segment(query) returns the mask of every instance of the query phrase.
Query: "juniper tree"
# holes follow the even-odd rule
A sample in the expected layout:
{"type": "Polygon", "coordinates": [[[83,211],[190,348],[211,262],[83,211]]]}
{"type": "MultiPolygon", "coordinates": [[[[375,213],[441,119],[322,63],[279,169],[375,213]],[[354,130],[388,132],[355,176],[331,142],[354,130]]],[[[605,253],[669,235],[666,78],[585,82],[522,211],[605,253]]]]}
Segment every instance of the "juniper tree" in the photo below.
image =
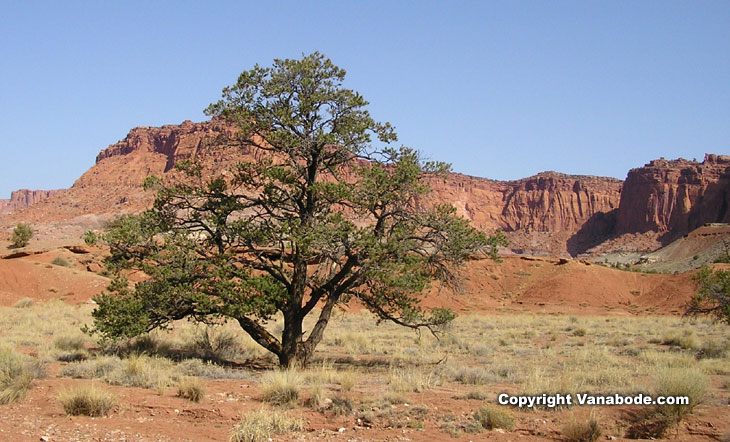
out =
{"type": "Polygon", "coordinates": [[[317,52],[298,59],[274,60],[273,65],[244,71],[235,84],[223,90],[222,99],[207,108],[208,115],[237,123],[240,143],[263,153],[259,161],[238,163],[225,174],[210,176],[200,164],[183,161],[176,166],[187,178],[171,186],[153,178],[146,183],[159,189],[152,209],[116,220],[104,237],[111,251],[107,261],[111,270],[137,269],[149,277],[133,286],[122,276],[116,277],[105,293],[95,297],[94,330],[107,339],[127,338],[170,325],[171,321],[187,318],[206,323],[224,319],[234,319],[255,341],[278,357],[281,366],[305,365],[324,335],[334,309],[355,299],[378,317],[407,327],[435,329],[455,318],[447,309],[424,310],[419,304],[434,279],[452,290],[458,283],[458,268],[475,253],[497,258],[497,247],[507,243],[500,231],[490,236],[473,228],[452,206],[428,201],[429,180],[449,172],[447,163],[423,161],[415,149],[391,146],[398,139],[391,124],[375,122],[366,108],[368,102],[358,93],[343,87],[345,71],[317,52]],[[281,336],[276,336],[264,325],[279,313],[285,322],[281,336]],[[310,330],[304,330],[303,321],[310,314],[317,318],[310,330]]]}

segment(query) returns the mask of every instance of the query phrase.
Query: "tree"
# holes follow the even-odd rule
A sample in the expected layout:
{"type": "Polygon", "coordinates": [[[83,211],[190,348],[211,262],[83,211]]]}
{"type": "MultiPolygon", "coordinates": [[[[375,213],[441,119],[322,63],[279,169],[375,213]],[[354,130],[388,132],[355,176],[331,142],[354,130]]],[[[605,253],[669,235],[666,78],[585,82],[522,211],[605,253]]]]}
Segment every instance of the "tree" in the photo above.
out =
{"type": "Polygon", "coordinates": [[[11,248],[21,248],[26,246],[33,235],[31,227],[28,224],[22,223],[17,224],[12,233],[11,244],[11,248]]]}
{"type": "Polygon", "coordinates": [[[713,271],[709,266],[703,266],[694,278],[698,284],[698,291],[690,302],[687,310],[687,314],[692,315],[704,314],[714,316],[718,321],[730,324],[730,270],[719,270],[713,271]]]}
{"type": "Polygon", "coordinates": [[[368,103],[361,95],[342,86],[346,73],[317,51],[300,59],[275,60],[272,67],[256,67],[241,74],[236,84],[223,90],[223,99],[207,108],[207,114],[238,123],[241,143],[266,153],[260,161],[236,164],[229,172],[210,177],[201,163],[181,162],[176,166],[187,178],[171,186],[153,178],[146,183],[159,191],[153,208],[137,216],[126,216],[115,221],[104,238],[112,250],[108,262],[112,270],[137,269],[150,278],[132,287],[121,275],[115,279],[106,292],[95,298],[94,329],[105,339],[129,338],[186,317],[204,323],[231,317],[258,343],[277,356],[282,366],[305,365],[322,338],[334,308],[356,299],[381,319],[409,327],[435,329],[453,319],[453,313],[444,309],[423,310],[418,304],[432,280],[439,279],[447,288],[456,288],[458,267],[472,255],[483,253],[497,260],[497,247],[507,243],[500,231],[490,237],[476,230],[449,205],[427,204],[428,178],[448,173],[448,164],[422,161],[415,149],[388,146],[397,139],[392,125],[375,122],[366,109],[368,103]],[[281,337],[274,336],[264,325],[278,313],[283,314],[284,326],[281,337]],[[311,330],[303,330],[303,319],[311,314],[319,315],[311,330]],[[373,137],[383,145],[375,148],[373,137]]]}

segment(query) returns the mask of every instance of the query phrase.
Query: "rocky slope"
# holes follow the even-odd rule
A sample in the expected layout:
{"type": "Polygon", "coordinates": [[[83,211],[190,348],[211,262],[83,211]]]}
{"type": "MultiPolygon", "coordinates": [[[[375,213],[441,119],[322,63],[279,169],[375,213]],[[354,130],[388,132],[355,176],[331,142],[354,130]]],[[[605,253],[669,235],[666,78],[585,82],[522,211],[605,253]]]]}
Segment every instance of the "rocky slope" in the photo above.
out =
{"type": "MultiPolygon", "coordinates": [[[[708,221],[727,221],[730,216],[727,209],[728,201],[730,157],[708,155],[703,163],[658,160],[630,172],[626,182],[611,178],[566,175],[550,171],[516,181],[498,181],[457,174],[433,182],[433,200],[451,203],[478,227],[485,230],[501,229],[508,233],[514,252],[530,254],[578,255],[610,238],[615,239],[611,247],[620,247],[625,242],[641,242],[645,249],[657,248],[656,235],[681,234],[708,221]]],[[[94,166],[77,180],[71,188],[0,221],[4,223],[23,219],[38,222],[66,220],[83,215],[134,212],[149,206],[154,196],[141,188],[144,178],[154,174],[172,182],[176,176],[173,166],[182,159],[198,158],[212,171],[222,171],[236,161],[257,161],[261,152],[232,143],[237,129],[222,121],[214,120],[209,122],[135,128],[122,140],[101,151],[94,166]],[[222,150],[211,146],[228,145],[222,150]]]]}
{"type": "Polygon", "coordinates": [[[35,190],[21,189],[12,192],[10,199],[0,199],[0,214],[27,207],[37,203],[53,195],[63,191],[64,190],[35,190]]]}

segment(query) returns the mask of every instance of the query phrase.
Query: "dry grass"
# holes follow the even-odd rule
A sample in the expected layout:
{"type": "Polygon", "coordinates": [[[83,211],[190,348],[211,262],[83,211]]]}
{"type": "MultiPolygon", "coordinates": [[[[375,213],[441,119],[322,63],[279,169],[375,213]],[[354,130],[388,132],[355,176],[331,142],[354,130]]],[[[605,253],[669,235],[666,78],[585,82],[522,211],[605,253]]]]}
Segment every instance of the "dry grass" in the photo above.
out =
{"type": "Polygon", "coordinates": [[[419,367],[408,367],[406,368],[391,368],[387,381],[393,391],[403,393],[413,392],[420,393],[432,389],[433,387],[442,383],[440,378],[435,372],[419,367]]]}
{"type": "Polygon", "coordinates": [[[229,437],[229,442],[267,442],[275,436],[303,430],[303,422],[299,419],[291,417],[280,411],[274,410],[261,409],[253,412],[246,413],[233,429],[229,437]]]}
{"type": "Polygon", "coordinates": [[[481,407],[476,411],[474,416],[476,421],[485,429],[489,430],[498,429],[512,430],[514,427],[514,422],[515,420],[511,412],[503,408],[491,405],[486,405],[481,407]]]}
{"type": "Polygon", "coordinates": [[[26,297],[19,300],[15,303],[13,305],[14,308],[28,308],[34,305],[35,303],[34,299],[28,298],[26,297]]]}
{"type": "Polygon", "coordinates": [[[262,399],[267,402],[277,405],[292,405],[296,403],[298,399],[304,383],[304,378],[302,374],[295,370],[280,370],[268,373],[261,378],[260,385],[262,392],[262,399]]]}
{"type": "Polygon", "coordinates": [[[34,379],[40,375],[40,366],[29,358],[7,349],[0,349],[0,405],[11,403],[23,400],[32,386],[34,379]]]}
{"type": "Polygon", "coordinates": [[[205,394],[205,388],[203,383],[199,379],[193,378],[186,378],[178,383],[177,388],[177,396],[183,398],[187,399],[193,402],[200,402],[204,398],[205,394]]]}
{"type": "Polygon", "coordinates": [[[59,400],[67,415],[71,415],[75,416],[82,415],[94,417],[104,416],[110,412],[116,405],[116,400],[110,393],[92,386],[84,386],[73,390],[62,391],[59,395],[59,400]]]}
{"type": "Polygon", "coordinates": [[[685,405],[666,405],[658,406],[657,409],[661,414],[672,418],[678,422],[681,421],[706,399],[709,382],[705,374],[696,369],[688,368],[677,368],[675,369],[665,369],[659,372],[656,378],[656,386],[653,392],[654,396],[687,396],[689,399],[689,404],[685,405]]]}
{"type": "Polygon", "coordinates": [[[562,429],[562,434],[566,442],[595,442],[600,438],[603,432],[598,419],[592,412],[591,415],[585,420],[579,420],[574,417],[565,424],[562,429]]]}

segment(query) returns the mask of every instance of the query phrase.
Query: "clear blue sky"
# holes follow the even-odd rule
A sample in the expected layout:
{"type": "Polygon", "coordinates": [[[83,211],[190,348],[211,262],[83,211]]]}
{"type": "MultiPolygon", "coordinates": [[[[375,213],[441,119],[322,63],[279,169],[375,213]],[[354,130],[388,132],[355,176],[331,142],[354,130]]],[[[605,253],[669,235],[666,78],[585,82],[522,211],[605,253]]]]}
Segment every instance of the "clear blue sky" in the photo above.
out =
{"type": "Polygon", "coordinates": [[[2,1],[0,8],[0,197],[7,197],[13,188],[65,188],[92,165],[98,151],[124,137],[131,127],[205,120],[202,110],[244,69],[318,49],[348,71],[347,85],[369,98],[374,117],[395,124],[401,143],[421,149],[431,158],[452,162],[455,171],[496,179],[515,179],[546,170],[618,177],[654,158],[702,158],[705,152],[730,154],[730,1],[438,1],[397,1],[116,2],[2,1]]]}

